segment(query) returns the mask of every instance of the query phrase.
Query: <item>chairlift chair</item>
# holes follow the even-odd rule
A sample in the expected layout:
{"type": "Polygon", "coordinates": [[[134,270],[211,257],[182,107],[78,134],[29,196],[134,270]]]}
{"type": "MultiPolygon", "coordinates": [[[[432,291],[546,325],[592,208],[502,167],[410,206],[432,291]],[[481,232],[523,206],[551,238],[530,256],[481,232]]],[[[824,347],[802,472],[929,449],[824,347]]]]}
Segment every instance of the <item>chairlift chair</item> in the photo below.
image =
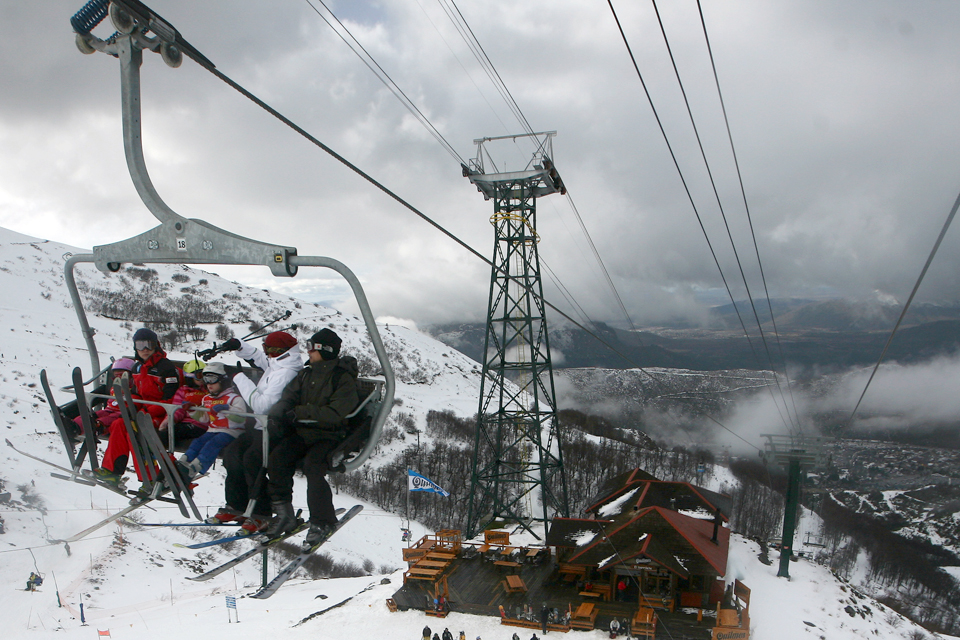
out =
{"type": "Polygon", "coordinates": [[[78,263],[93,263],[104,273],[118,272],[124,263],[226,265],[265,265],[278,277],[294,277],[301,267],[324,267],[338,272],[350,285],[380,365],[383,381],[369,380],[374,388],[366,390],[368,400],[356,411],[369,413],[369,433],[362,443],[352,443],[355,448],[362,444],[359,453],[352,457],[346,451],[338,464],[339,470],[348,471],[358,468],[373,452],[393,403],[395,378],[373,315],[358,279],[346,265],[330,257],[299,256],[295,247],[270,244],[240,236],[196,218],[186,218],[173,211],[159,196],[147,172],[141,140],[140,71],[144,49],[160,54],[167,66],[179,67],[184,53],[210,70],[215,66],[182,38],[175,28],[138,0],[91,0],[72,19],[78,48],[85,54],[102,52],[118,58],[121,66],[121,96],[124,150],[130,175],[144,204],[161,224],[133,238],[94,247],[92,254],[72,255],[64,265],[65,279],[90,356],[92,371],[101,371],[97,347],[75,282],[74,269],[78,263]],[[104,41],[90,31],[108,16],[118,31],[104,41]]]}

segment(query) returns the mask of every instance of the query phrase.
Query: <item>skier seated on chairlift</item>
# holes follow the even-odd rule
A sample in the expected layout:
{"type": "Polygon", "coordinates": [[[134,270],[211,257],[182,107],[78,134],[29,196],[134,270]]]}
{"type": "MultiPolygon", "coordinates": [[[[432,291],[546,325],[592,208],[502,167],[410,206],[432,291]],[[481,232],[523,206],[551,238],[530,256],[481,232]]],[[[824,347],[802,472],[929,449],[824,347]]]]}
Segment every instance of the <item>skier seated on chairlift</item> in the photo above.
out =
{"type": "MultiPolygon", "coordinates": [[[[131,379],[131,391],[135,398],[156,402],[170,402],[180,386],[179,369],[167,358],[155,331],[142,327],[135,332],[133,339],[136,355],[135,359],[139,366],[131,379]]],[[[131,449],[130,441],[122,418],[114,421],[110,426],[109,443],[104,455],[101,467],[93,472],[100,480],[118,487],[125,472],[131,449]]],[[[163,407],[156,405],[142,405],[137,408],[151,415],[155,428],[162,421],[166,414],[163,407]]],[[[138,479],[144,481],[143,471],[134,459],[138,479]]],[[[138,493],[145,494],[148,487],[145,481],[138,493]]]]}
{"type": "MultiPolygon", "coordinates": [[[[202,376],[205,363],[196,358],[185,363],[182,368],[184,380],[184,384],[178,388],[170,403],[181,405],[173,414],[174,430],[173,428],[174,442],[180,442],[200,437],[207,431],[208,425],[193,418],[192,413],[202,403],[203,397],[208,393],[202,376]]],[[[168,437],[169,415],[166,415],[156,429],[165,443],[168,437]]]]}
{"type": "Polygon", "coordinates": [[[43,578],[38,574],[32,571],[26,585],[26,591],[34,591],[43,584],[43,578]]]}
{"type": "MultiPolygon", "coordinates": [[[[115,398],[110,398],[102,409],[96,411],[92,417],[95,436],[100,436],[108,433],[110,425],[121,416],[119,406],[115,398]]],[[[123,356],[113,362],[111,368],[112,379],[116,380],[125,375],[130,376],[137,366],[134,360],[123,356]]],[[[83,428],[81,416],[77,416],[74,421],[78,429],[76,439],[83,440],[83,428]]],[[[113,388],[111,384],[109,393],[113,396],[113,388]]]]}
{"type": "Polygon", "coordinates": [[[298,461],[303,460],[303,471],[307,479],[307,498],[310,528],[303,544],[304,548],[310,548],[328,538],[337,522],[331,488],[324,477],[329,469],[328,456],[343,439],[347,425],[347,417],[359,404],[357,379],[358,369],[356,358],[339,356],[342,341],[334,331],[325,328],[311,336],[308,345],[309,364],[285,387],[281,398],[270,412],[268,422],[272,443],[268,466],[268,489],[276,517],[266,532],[267,537],[277,537],[296,529],[297,521],[292,504],[293,478],[298,461]]]}
{"type": "Polygon", "coordinates": [[[204,368],[202,376],[207,389],[207,393],[191,415],[194,420],[208,427],[204,433],[192,441],[185,454],[178,459],[177,468],[186,483],[207,472],[216,460],[222,450],[245,430],[245,417],[234,414],[247,412],[246,403],[234,387],[222,362],[211,362],[204,368]]]}
{"type": "MultiPolygon", "coordinates": [[[[224,483],[225,505],[210,519],[222,523],[238,520],[245,531],[254,533],[267,527],[272,516],[266,480],[261,480],[259,488],[255,486],[263,464],[263,445],[262,430],[266,424],[258,418],[254,430],[245,431],[223,451],[223,465],[227,475],[224,483]],[[242,517],[251,497],[256,498],[250,518],[242,517]],[[251,496],[255,489],[257,495],[251,496]]],[[[295,337],[284,331],[274,331],[262,340],[262,350],[233,337],[220,347],[220,351],[236,351],[239,357],[252,362],[264,372],[255,385],[242,371],[234,376],[233,383],[249,407],[251,413],[267,414],[279,400],[284,389],[303,367],[302,356],[295,337]]]]}

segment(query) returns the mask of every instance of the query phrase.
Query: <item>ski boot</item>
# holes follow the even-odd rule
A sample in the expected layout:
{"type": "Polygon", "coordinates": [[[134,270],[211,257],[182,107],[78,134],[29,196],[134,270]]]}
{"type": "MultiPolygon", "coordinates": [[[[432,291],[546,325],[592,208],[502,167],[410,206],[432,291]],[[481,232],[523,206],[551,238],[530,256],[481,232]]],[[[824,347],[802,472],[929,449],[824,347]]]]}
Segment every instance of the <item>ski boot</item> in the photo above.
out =
{"type": "Polygon", "coordinates": [[[123,479],[123,475],[112,471],[103,467],[99,467],[93,471],[94,477],[105,483],[122,490],[123,479]]]}
{"type": "Polygon", "coordinates": [[[269,538],[274,538],[279,537],[294,530],[299,524],[291,502],[276,502],[272,504],[273,511],[276,515],[264,534],[269,538]]]}
{"type": "Polygon", "coordinates": [[[184,456],[179,459],[176,464],[176,467],[185,484],[186,485],[190,484],[193,479],[201,475],[201,464],[199,460],[187,461],[184,456]]]}
{"type": "Polygon", "coordinates": [[[272,518],[268,515],[254,514],[250,517],[245,519],[241,526],[241,531],[238,532],[238,535],[251,535],[256,534],[265,530],[269,527],[272,518]]]}
{"type": "Polygon", "coordinates": [[[302,545],[302,552],[308,552],[313,548],[323,542],[333,534],[336,524],[324,523],[311,523],[308,531],[302,545]]]}
{"type": "Polygon", "coordinates": [[[242,512],[227,505],[219,509],[217,513],[213,516],[206,519],[207,524],[220,525],[232,522],[242,522],[244,519],[242,512]]]}

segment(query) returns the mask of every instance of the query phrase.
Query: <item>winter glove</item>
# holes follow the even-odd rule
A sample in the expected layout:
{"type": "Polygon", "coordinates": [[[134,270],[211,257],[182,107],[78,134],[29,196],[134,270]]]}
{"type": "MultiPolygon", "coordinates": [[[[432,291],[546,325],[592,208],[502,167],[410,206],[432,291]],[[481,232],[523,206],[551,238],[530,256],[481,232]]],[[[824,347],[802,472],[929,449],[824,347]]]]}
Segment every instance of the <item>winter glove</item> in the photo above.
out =
{"type": "Polygon", "coordinates": [[[240,340],[236,338],[231,338],[222,344],[219,351],[234,351],[239,349],[243,346],[240,340]]]}
{"type": "Polygon", "coordinates": [[[296,407],[286,412],[285,416],[285,421],[291,424],[297,422],[298,418],[296,407]]]}
{"type": "Polygon", "coordinates": [[[228,404],[220,404],[212,406],[211,409],[214,413],[219,414],[222,412],[231,410],[231,406],[228,404]]]}

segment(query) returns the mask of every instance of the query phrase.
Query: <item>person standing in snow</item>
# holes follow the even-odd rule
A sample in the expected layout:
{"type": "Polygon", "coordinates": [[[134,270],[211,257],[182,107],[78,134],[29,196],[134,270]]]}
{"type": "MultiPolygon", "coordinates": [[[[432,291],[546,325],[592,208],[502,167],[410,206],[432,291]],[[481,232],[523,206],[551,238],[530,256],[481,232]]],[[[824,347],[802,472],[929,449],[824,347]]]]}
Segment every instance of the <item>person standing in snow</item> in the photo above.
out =
{"type": "Polygon", "coordinates": [[[342,339],[333,331],[325,328],[311,336],[308,345],[309,363],[285,388],[280,399],[269,414],[268,426],[272,440],[277,442],[276,447],[271,446],[268,468],[268,489],[276,517],[265,533],[271,538],[293,530],[298,525],[292,504],[293,478],[297,463],[303,459],[303,471],[307,478],[307,497],[310,527],[304,542],[306,548],[327,538],[337,522],[331,489],[325,478],[328,468],[328,455],[343,439],[347,425],[346,417],[359,405],[357,378],[358,368],[356,358],[339,356],[342,339]]]}
{"type": "Polygon", "coordinates": [[[431,638],[431,630],[429,626],[425,626],[422,631],[422,640],[430,640],[431,638]]]}
{"type": "Polygon", "coordinates": [[[542,632],[545,636],[548,631],[547,627],[550,614],[551,610],[544,601],[540,613],[540,620],[542,627],[542,632]]]}
{"type": "Polygon", "coordinates": [[[211,362],[205,368],[202,375],[208,392],[191,416],[198,423],[207,425],[207,431],[192,441],[186,452],[178,461],[178,470],[186,483],[207,472],[223,449],[244,431],[245,418],[234,414],[246,412],[247,408],[243,398],[234,389],[226,372],[225,367],[222,362],[211,362]]]}
{"type": "MultiPolygon", "coordinates": [[[[262,430],[266,425],[258,418],[254,431],[247,430],[223,451],[223,464],[227,474],[224,484],[225,504],[214,517],[219,523],[243,519],[242,528],[252,534],[266,527],[271,517],[269,496],[265,479],[261,481],[254,497],[256,501],[250,518],[244,520],[242,516],[250,499],[263,463],[262,430]]],[[[235,350],[240,358],[251,361],[264,372],[255,385],[243,372],[234,375],[233,382],[252,413],[267,414],[280,398],[284,389],[303,368],[302,355],[295,338],[283,330],[267,334],[262,343],[262,350],[233,337],[221,346],[222,350],[235,350]]]]}

